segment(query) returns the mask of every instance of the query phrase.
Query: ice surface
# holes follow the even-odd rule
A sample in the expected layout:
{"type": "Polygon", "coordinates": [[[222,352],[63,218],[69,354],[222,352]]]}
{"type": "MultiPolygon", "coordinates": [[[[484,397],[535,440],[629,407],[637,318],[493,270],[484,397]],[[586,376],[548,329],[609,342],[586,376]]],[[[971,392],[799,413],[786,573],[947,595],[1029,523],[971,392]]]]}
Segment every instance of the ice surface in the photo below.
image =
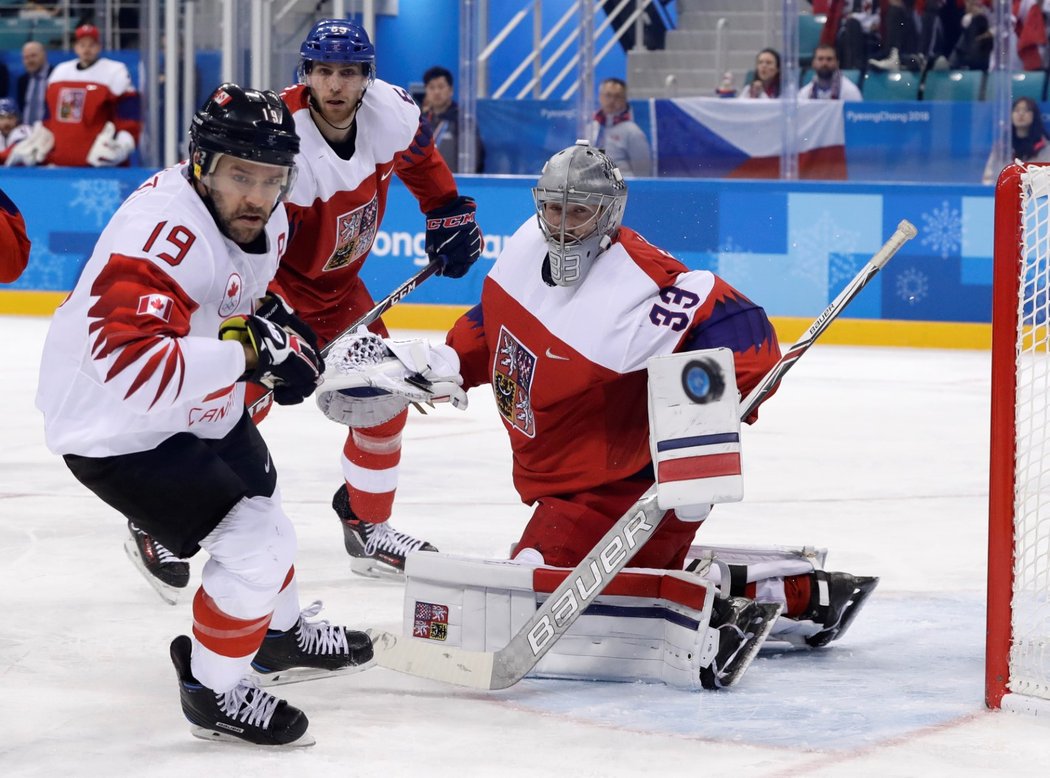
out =
{"type": "MultiPolygon", "coordinates": [[[[2,437],[0,495],[0,771],[5,775],[294,775],[442,776],[565,775],[904,776],[1045,775],[1050,739],[1047,723],[1017,715],[986,712],[982,703],[989,359],[987,353],[815,347],[793,370],[744,439],[745,502],[717,508],[698,536],[711,542],[825,545],[830,548],[828,568],[881,576],[882,583],[849,634],[822,652],[764,651],[737,688],[723,693],[689,693],[659,686],[527,680],[501,693],[478,693],[380,670],[277,689],[310,716],[315,748],[277,752],[192,739],[180,711],[167,643],[190,626],[189,598],[173,608],[162,603],[123,556],[124,521],[80,485],[42,444],[42,419],[32,404],[45,320],[0,317],[2,437]]],[[[511,490],[507,439],[486,392],[474,390],[465,414],[446,407],[409,419],[394,526],[429,540],[445,551],[478,556],[503,555],[530,514],[511,490]]],[[[326,618],[358,627],[400,628],[401,585],[351,576],[329,500],[338,483],[342,430],[307,405],[277,409],[263,426],[280,476],[286,508],[297,524],[301,547],[296,565],[304,604],[323,598],[326,618]]],[[[195,588],[202,559],[193,562],[195,588]]]]}

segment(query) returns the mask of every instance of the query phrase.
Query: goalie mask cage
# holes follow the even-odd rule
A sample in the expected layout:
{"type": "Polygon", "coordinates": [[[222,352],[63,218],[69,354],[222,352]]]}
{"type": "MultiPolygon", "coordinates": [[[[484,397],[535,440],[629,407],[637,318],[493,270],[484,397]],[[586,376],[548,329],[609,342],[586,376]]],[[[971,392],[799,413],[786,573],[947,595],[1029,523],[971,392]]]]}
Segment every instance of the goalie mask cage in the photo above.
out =
{"type": "Polygon", "coordinates": [[[993,287],[988,587],[986,662],[986,705],[1050,716],[1050,166],[1012,164],[1003,171],[996,185],[993,287]]]}

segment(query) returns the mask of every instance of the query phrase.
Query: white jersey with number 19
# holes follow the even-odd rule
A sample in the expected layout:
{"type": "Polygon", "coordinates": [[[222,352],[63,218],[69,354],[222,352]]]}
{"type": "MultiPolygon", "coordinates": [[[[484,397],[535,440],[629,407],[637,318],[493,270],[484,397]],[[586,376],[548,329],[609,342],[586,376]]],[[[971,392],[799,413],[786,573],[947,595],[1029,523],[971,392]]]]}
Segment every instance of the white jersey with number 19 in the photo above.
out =
{"type": "Polygon", "coordinates": [[[220,439],[236,424],[243,410],[244,383],[237,380],[245,369],[243,350],[239,342],[218,340],[219,323],[233,315],[252,313],[254,301],[264,295],[286,245],[287,219],[283,204],[276,208],[265,227],[266,245],[264,253],[249,253],[221,234],[208,208],[187,179],[185,163],[162,171],[145,182],[122,204],[103,231],[71,295],[56,311],[45,343],[36,403],[45,416],[46,445],[55,453],[99,457],[149,450],[179,432],[190,432],[200,438],[220,439]]]}

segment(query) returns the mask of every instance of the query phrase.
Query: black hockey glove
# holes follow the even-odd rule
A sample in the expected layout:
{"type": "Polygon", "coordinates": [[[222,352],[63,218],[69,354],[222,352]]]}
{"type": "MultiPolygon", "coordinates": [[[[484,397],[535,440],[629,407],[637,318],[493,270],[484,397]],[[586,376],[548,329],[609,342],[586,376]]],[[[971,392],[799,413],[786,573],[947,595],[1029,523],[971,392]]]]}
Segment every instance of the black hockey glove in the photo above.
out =
{"type": "Polygon", "coordinates": [[[293,310],[281,296],[273,292],[269,292],[258,301],[255,315],[268,320],[280,327],[296,335],[301,339],[307,342],[316,352],[320,351],[317,335],[308,324],[296,315],[293,310]]]}
{"type": "Polygon", "coordinates": [[[219,336],[221,340],[235,340],[243,344],[248,344],[257,353],[257,366],[243,375],[241,379],[259,383],[274,390],[274,399],[278,404],[289,405],[301,403],[319,385],[324,368],[323,360],[310,344],[298,336],[259,316],[236,316],[226,320],[220,325],[219,336]]]}
{"type": "Polygon", "coordinates": [[[426,226],[425,247],[430,260],[443,258],[443,267],[438,271],[438,275],[456,279],[464,276],[473,264],[481,255],[484,243],[480,229],[475,220],[476,204],[472,198],[461,196],[449,203],[426,213],[426,226]]]}

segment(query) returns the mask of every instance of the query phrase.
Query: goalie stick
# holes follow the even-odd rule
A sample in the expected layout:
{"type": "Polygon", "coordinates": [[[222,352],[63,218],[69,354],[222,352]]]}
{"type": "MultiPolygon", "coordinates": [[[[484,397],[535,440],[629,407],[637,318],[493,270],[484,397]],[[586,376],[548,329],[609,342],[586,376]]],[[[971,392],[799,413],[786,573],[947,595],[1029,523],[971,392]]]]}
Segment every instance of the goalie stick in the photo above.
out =
{"type": "MultiPolygon", "coordinates": [[[[567,576],[563,582],[537,609],[531,618],[503,648],[493,652],[476,651],[434,644],[382,631],[371,631],[378,665],[404,673],[483,690],[506,689],[521,680],[539,661],[656,531],[665,513],[658,506],[655,484],[621,517],[596,546],[567,576]]],[[[905,243],[918,233],[912,224],[903,219],[889,239],[740,403],[740,416],[745,420],[773,390],[785,374],[874,276],[905,243]]]]}
{"type": "Polygon", "coordinates": [[[387,311],[403,299],[425,280],[436,273],[444,265],[444,257],[442,256],[431,261],[419,271],[404,282],[365,314],[337,335],[321,349],[321,357],[327,357],[335,343],[344,337],[356,331],[359,327],[369,325],[378,319],[387,311]]]}

